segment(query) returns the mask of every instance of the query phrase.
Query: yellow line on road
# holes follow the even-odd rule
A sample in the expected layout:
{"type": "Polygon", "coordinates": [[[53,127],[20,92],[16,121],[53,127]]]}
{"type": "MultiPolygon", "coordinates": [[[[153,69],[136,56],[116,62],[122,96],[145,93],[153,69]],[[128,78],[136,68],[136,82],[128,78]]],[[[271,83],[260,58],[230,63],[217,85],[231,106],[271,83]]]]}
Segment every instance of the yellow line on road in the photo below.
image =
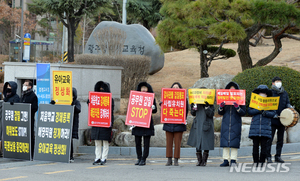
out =
{"type": "Polygon", "coordinates": [[[88,167],[85,169],[92,169],[104,167],[108,167],[106,166],[95,166],[93,167],[88,167]]]}
{"type": "Polygon", "coordinates": [[[27,178],[29,176],[20,176],[18,177],[14,177],[10,178],[0,179],[0,181],[12,180],[24,178],[27,178]]]}
{"type": "Polygon", "coordinates": [[[12,167],[14,168],[10,168],[0,169],[1,170],[10,170],[19,168],[21,167],[12,167]]]}
{"type": "Polygon", "coordinates": [[[61,173],[75,171],[73,170],[61,170],[61,171],[47,172],[43,173],[46,174],[52,174],[61,173]]]}
{"type": "Polygon", "coordinates": [[[38,164],[33,166],[43,166],[54,165],[58,163],[47,163],[45,164],[38,164]]]}

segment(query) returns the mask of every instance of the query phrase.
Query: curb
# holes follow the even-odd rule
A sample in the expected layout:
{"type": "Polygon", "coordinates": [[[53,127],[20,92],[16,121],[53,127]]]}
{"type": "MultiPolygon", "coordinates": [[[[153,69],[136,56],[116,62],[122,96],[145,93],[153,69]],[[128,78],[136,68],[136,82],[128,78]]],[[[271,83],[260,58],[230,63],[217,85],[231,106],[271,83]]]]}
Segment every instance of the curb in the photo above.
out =
{"type": "MultiPolygon", "coordinates": [[[[136,157],[136,152],[135,147],[122,147],[110,146],[109,149],[109,153],[107,153],[111,156],[115,156],[119,157],[123,156],[136,157]]],[[[299,152],[300,150],[300,143],[289,143],[283,145],[282,153],[288,153],[299,152]]],[[[165,157],[166,153],[166,148],[164,147],[150,147],[150,150],[149,157],[165,157]]],[[[89,154],[94,155],[95,153],[95,147],[93,146],[79,146],[78,149],[78,154],[89,154]]],[[[181,148],[180,153],[181,157],[195,157],[196,149],[194,148],[181,148]]],[[[238,152],[238,156],[252,156],[252,146],[249,146],[245,147],[241,147],[238,152]]],[[[215,157],[222,157],[223,150],[219,147],[215,147],[215,149],[210,151],[208,155],[215,157]]],[[[272,154],[273,156],[276,152],[276,145],[272,145],[272,154]]]]}

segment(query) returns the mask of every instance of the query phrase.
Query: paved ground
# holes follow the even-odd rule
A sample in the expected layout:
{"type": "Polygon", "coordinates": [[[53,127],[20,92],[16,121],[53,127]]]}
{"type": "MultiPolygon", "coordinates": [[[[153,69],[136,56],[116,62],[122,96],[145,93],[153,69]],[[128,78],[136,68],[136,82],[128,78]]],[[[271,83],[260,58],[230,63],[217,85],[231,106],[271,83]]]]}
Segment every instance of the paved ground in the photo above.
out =
{"type": "Polygon", "coordinates": [[[220,157],[214,156],[209,158],[208,163],[206,167],[195,167],[196,159],[191,157],[184,157],[180,159],[179,166],[164,166],[166,162],[166,158],[152,157],[148,158],[146,166],[134,166],[135,158],[131,156],[113,157],[108,158],[107,164],[103,166],[99,165],[91,165],[95,156],[88,154],[78,155],[75,159],[74,163],[67,163],[36,161],[25,161],[0,158],[0,181],[5,180],[41,180],[45,181],[58,179],[61,180],[130,180],[134,181],[137,180],[197,180],[228,180],[230,179],[247,181],[248,180],[265,180],[269,179],[276,180],[299,180],[300,176],[300,152],[294,153],[286,153],[281,157],[288,163],[285,165],[279,165],[273,164],[270,166],[265,168],[262,173],[256,173],[253,171],[251,166],[252,160],[251,156],[240,156],[238,162],[244,165],[230,171],[230,167],[222,168],[218,166],[222,161],[220,157]],[[239,169],[244,172],[239,173],[239,169]]]}

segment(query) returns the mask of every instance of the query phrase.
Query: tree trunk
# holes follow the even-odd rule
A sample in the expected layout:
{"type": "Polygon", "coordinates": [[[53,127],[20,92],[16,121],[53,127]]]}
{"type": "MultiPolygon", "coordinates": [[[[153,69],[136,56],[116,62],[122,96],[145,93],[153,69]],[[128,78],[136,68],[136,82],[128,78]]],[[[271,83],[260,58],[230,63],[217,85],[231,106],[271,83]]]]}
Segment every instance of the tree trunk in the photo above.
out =
{"type": "Polygon", "coordinates": [[[75,28],[75,18],[71,18],[69,19],[68,28],[68,62],[74,62],[74,38],[76,29],[75,28]]]}
{"type": "Polygon", "coordinates": [[[207,49],[207,45],[202,45],[198,47],[198,51],[200,54],[200,73],[201,77],[199,78],[202,78],[209,77],[208,70],[207,60],[206,56],[203,52],[203,50],[206,50],[207,49]]]}
{"type": "Polygon", "coordinates": [[[268,56],[264,58],[259,60],[254,66],[262,66],[266,65],[272,61],[272,60],[276,58],[279,53],[280,53],[282,46],[280,35],[275,34],[277,33],[280,34],[280,31],[276,31],[272,32],[273,41],[275,46],[271,54],[268,56]]]}
{"type": "Polygon", "coordinates": [[[242,72],[243,71],[247,69],[249,69],[253,67],[252,64],[252,60],[250,55],[249,44],[249,39],[247,36],[245,39],[238,41],[238,48],[237,50],[241,64],[242,68],[242,72]]]}

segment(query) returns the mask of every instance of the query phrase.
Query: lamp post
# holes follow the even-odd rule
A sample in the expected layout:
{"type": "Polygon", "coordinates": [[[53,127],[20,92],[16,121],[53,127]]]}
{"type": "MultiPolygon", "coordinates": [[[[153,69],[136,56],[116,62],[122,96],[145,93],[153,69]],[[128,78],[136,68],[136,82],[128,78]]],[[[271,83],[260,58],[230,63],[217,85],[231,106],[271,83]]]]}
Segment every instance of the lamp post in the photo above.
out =
{"type": "Polygon", "coordinates": [[[126,8],[127,0],[123,0],[123,5],[122,18],[122,24],[126,24],[126,20],[127,16],[126,8]]]}
{"type": "Polygon", "coordinates": [[[24,22],[23,18],[24,20],[23,16],[24,12],[24,5],[23,0],[20,0],[20,4],[22,9],[21,14],[21,34],[20,32],[21,37],[20,46],[19,55],[19,59],[21,63],[23,58],[22,56],[23,52],[24,33],[23,35],[23,23],[24,25],[23,20],[24,22]]]}

